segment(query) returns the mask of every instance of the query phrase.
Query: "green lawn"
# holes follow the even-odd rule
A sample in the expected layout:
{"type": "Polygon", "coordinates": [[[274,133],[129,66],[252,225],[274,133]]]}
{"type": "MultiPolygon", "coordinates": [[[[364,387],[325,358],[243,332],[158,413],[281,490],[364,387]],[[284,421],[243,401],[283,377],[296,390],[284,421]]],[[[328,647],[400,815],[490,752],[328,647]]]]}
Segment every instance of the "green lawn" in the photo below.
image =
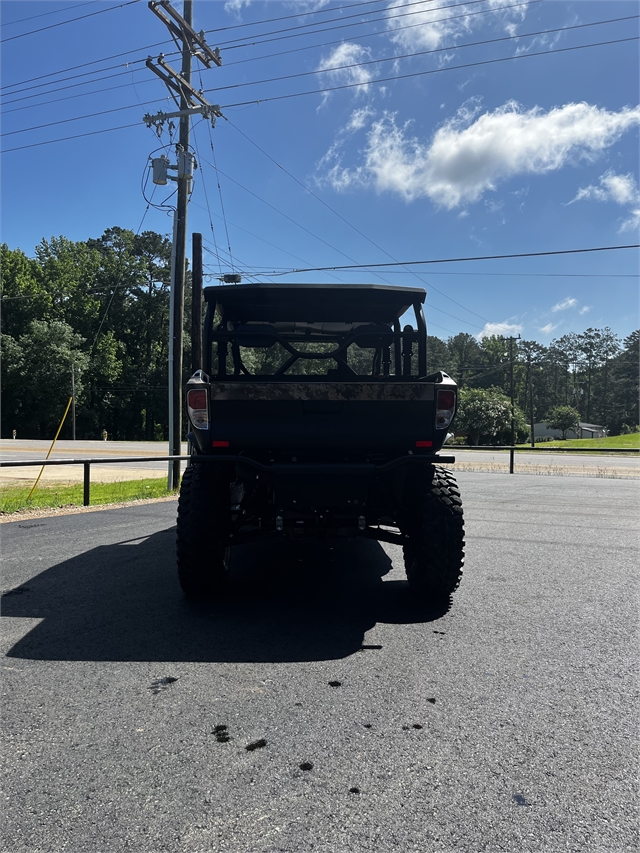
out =
{"type": "MultiPolygon", "coordinates": [[[[554,447],[565,448],[583,448],[596,450],[601,449],[615,448],[636,449],[640,448],[640,433],[633,433],[628,435],[610,436],[598,439],[577,439],[557,440],[546,442],[540,442],[536,445],[545,448],[550,448],[554,447]]],[[[518,445],[523,448],[530,447],[529,444],[518,445]]]]}
{"type": "MultiPolygon", "coordinates": [[[[27,499],[32,485],[26,486],[10,484],[0,486],[0,513],[11,513],[28,508],[58,508],[72,505],[83,506],[83,484],[71,485],[39,485],[30,500],[27,499]]],[[[124,502],[147,498],[164,497],[174,493],[167,490],[165,478],[155,478],[109,483],[91,483],[91,505],[100,505],[124,502]]]]}

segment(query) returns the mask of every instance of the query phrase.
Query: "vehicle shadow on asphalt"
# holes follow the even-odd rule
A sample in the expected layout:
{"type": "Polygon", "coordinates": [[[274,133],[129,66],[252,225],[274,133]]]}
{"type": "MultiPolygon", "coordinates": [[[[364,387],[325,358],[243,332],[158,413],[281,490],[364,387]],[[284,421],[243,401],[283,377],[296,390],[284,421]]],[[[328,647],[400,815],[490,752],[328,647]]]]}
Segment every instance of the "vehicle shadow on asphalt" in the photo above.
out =
{"type": "Polygon", "coordinates": [[[390,559],[378,542],[368,540],[295,543],[265,540],[236,548],[232,553],[232,580],[229,592],[220,600],[194,603],[186,599],[178,586],[174,547],[175,527],[146,538],[99,547],[54,566],[1,597],[3,616],[42,619],[9,650],[8,657],[44,660],[244,662],[284,662],[338,659],[360,651],[365,633],[378,622],[401,624],[428,622],[443,616],[448,607],[435,608],[415,602],[404,579],[382,581],[392,568],[390,559]]]}

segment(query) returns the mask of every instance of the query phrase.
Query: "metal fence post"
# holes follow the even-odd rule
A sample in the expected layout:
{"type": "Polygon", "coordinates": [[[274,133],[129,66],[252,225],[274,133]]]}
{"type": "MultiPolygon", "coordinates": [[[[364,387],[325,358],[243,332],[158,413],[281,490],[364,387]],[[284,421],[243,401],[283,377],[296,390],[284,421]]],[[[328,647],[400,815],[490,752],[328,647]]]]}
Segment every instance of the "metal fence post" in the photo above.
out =
{"type": "Polygon", "coordinates": [[[83,492],[83,506],[90,506],[90,462],[83,462],[84,471],[83,492]]]}
{"type": "Polygon", "coordinates": [[[512,446],[509,448],[510,454],[510,474],[514,474],[514,464],[515,452],[515,448],[516,447],[512,446]]]}

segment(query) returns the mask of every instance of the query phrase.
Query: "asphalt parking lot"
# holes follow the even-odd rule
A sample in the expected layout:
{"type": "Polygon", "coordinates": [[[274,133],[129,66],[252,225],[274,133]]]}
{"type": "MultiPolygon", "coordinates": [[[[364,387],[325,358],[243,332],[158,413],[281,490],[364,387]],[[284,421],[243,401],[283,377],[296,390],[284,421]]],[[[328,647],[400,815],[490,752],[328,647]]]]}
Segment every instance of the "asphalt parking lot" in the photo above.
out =
{"type": "Polygon", "coordinates": [[[231,851],[235,853],[412,851],[440,853],[495,851],[627,853],[638,850],[638,487],[633,480],[459,473],[469,534],[465,577],[449,609],[435,610],[410,599],[397,546],[361,541],[296,546],[271,541],[240,548],[233,558],[234,588],[228,601],[197,605],[186,603],[176,583],[174,553],[174,502],[3,524],[3,847],[6,853],[231,851]]]}

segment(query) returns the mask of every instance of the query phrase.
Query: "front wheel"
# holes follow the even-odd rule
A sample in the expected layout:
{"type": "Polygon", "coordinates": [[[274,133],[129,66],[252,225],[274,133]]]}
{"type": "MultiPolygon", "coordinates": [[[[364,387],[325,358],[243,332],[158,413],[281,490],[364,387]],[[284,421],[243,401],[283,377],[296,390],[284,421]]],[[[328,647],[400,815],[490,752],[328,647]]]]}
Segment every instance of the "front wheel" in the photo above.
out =
{"type": "Polygon", "coordinates": [[[405,568],[410,588],[422,598],[443,601],[456,590],[461,580],[465,554],[464,523],[461,496],[454,477],[449,471],[439,466],[424,466],[410,476],[405,493],[405,517],[402,532],[408,537],[403,549],[405,568]]]}
{"type": "Polygon", "coordinates": [[[177,527],[177,558],[179,582],[184,593],[191,598],[209,597],[224,590],[228,579],[229,549],[227,545],[230,521],[229,475],[225,467],[214,463],[195,463],[185,470],[182,480],[178,504],[177,527]]]}

